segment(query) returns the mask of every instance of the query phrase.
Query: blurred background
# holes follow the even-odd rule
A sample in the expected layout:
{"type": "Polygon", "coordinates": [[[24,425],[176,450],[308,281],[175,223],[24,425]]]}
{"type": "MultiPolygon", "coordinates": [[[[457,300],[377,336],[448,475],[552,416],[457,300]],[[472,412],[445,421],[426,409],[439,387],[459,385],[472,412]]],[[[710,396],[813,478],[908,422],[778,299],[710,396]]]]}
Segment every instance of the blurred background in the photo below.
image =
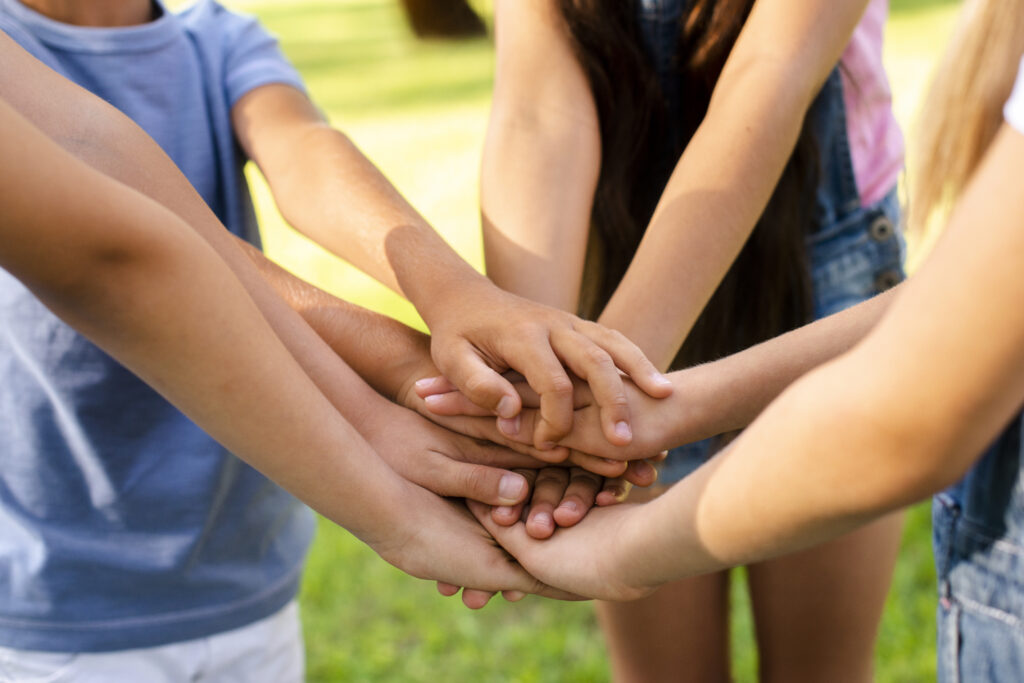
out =
{"type": "MultiPolygon", "coordinates": [[[[483,268],[477,197],[479,160],[486,126],[493,67],[493,48],[487,36],[492,16],[490,0],[469,0],[474,13],[467,13],[466,0],[226,0],[227,5],[257,15],[280,39],[285,52],[300,70],[316,103],[345,131],[440,232],[470,263],[483,268]],[[407,3],[420,34],[445,29],[471,36],[457,40],[417,39],[402,5],[407,3]],[[454,14],[436,17],[437,6],[451,3],[454,14]]],[[[456,599],[441,598],[430,583],[411,579],[383,562],[343,530],[322,522],[306,572],[301,599],[311,681],[600,681],[609,679],[601,638],[589,604],[562,604],[531,598],[512,606],[498,599],[481,612],[470,612],[456,599]]],[[[912,509],[877,646],[878,681],[934,681],[935,595],[928,504],[912,509]]],[[[916,108],[933,66],[952,29],[960,0],[892,0],[885,59],[894,90],[896,112],[912,145],[916,108]]],[[[249,169],[268,254],[285,267],[333,293],[423,328],[411,305],[284,226],[258,173],[249,169]]],[[[756,657],[746,595],[738,573],[732,582],[734,669],[736,681],[756,681],[756,657]]]]}

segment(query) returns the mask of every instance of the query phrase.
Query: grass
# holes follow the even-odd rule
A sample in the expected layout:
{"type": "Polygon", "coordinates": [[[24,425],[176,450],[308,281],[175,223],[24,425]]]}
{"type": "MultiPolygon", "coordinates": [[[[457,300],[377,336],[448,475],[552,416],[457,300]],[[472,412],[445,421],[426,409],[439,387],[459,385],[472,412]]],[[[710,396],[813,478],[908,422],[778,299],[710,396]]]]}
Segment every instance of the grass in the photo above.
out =
{"type": "MultiPolygon", "coordinates": [[[[478,162],[485,128],[493,64],[491,45],[483,40],[455,43],[413,41],[393,0],[247,0],[233,3],[258,15],[280,37],[285,50],[302,73],[316,102],[345,130],[469,262],[482,266],[476,199],[478,162]]],[[[413,580],[387,565],[341,529],[323,521],[309,561],[301,598],[311,681],[600,681],[609,678],[601,638],[589,605],[555,603],[532,599],[512,606],[498,602],[479,613],[468,612],[457,602],[440,598],[429,583],[413,580]]],[[[927,505],[910,510],[901,554],[881,627],[876,659],[878,681],[934,681],[934,584],[927,505]]],[[[887,30],[886,61],[894,86],[896,114],[908,130],[932,63],[951,31],[957,0],[893,0],[893,14],[887,30]]],[[[284,227],[258,174],[251,173],[268,252],[278,261],[330,291],[413,324],[421,324],[414,310],[405,301],[284,227]]],[[[756,680],[756,656],[746,595],[739,580],[733,586],[734,673],[738,681],[756,680]]]]}

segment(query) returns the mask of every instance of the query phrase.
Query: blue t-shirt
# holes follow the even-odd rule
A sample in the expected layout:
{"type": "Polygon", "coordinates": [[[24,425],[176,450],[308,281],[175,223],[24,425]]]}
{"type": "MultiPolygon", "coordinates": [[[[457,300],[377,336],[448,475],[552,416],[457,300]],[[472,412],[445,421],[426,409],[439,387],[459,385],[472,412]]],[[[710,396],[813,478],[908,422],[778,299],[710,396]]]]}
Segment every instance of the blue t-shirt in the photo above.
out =
{"type": "MultiPolygon", "coordinates": [[[[53,651],[104,651],[150,646],[200,637],[245,625],[275,612],[295,596],[305,553],[315,525],[310,510],[225,450],[130,372],[59,320],[8,273],[0,269],[0,646],[53,651]]],[[[165,10],[149,24],[124,28],[81,28],[54,22],[13,0],[0,0],[0,29],[45,64],[119,108],[149,133],[179,166],[222,221],[234,233],[258,242],[250,197],[242,173],[244,158],[232,134],[229,109],[248,91],[271,82],[303,86],[269,34],[256,21],[204,0],[177,16],[165,10]]]]}

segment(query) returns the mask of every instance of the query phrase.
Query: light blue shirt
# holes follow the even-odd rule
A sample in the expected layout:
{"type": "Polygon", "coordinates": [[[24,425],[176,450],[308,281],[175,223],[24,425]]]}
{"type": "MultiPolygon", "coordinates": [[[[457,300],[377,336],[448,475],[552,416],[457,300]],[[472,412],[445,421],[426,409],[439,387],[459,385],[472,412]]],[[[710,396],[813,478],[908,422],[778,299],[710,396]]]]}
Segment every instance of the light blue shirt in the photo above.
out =
{"type": "MultiPolygon", "coordinates": [[[[0,646],[57,651],[103,651],[143,647],[201,637],[241,626],[274,613],[295,596],[304,556],[315,525],[310,510],[217,444],[145,384],[50,313],[14,278],[0,269],[0,646]]],[[[0,28],[38,59],[126,113],[164,148],[231,232],[258,243],[250,198],[242,173],[244,159],[231,131],[230,108],[246,93],[269,82],[303,86],[271,36],[253,19],[204,0],[178,15],[165,11],[149,24],[125,28],[81,28],[54,22],[13,0],[0,0],[0,28]]]]}

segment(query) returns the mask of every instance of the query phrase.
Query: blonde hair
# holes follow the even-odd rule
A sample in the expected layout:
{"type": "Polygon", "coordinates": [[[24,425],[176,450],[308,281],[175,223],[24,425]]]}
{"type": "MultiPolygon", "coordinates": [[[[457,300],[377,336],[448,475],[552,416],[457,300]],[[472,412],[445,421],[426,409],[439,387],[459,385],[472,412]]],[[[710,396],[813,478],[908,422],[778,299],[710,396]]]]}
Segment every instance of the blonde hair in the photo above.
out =
{"type": "Polygon", "coordinates": [[[921,113],[915,144],[916,152],[910,160],[910,196],[909,229],[914,237],[923,238],[933,220],[942,216],[959,196],[1002,124],[1002,109],[1012,90],[1024,48],[1024,0],[967,0],[959,18],[958,28],[935,74],[921,113]]]}

